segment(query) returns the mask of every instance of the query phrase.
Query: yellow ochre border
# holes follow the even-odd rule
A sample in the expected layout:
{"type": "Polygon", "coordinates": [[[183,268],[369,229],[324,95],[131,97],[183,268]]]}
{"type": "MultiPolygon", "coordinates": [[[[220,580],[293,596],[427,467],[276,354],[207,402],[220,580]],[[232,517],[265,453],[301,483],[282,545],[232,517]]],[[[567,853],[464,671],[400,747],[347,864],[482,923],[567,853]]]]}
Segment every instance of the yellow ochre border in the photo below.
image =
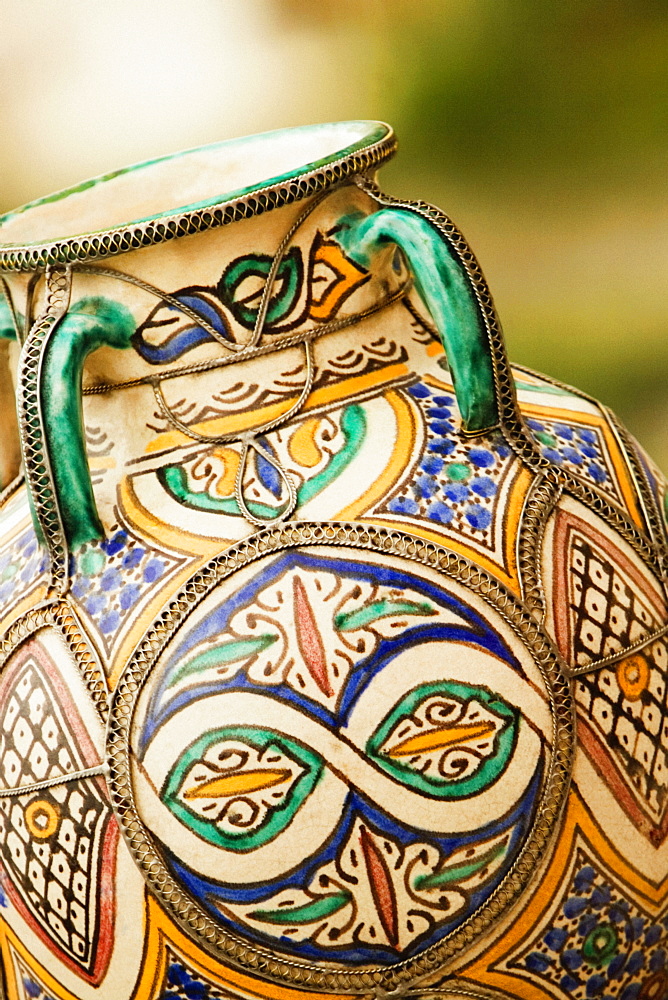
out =
{"type": "MultiPolygon", "coordinates": [[[[405,363],[398,363],[379,370],[341,380],[333,385],[322,386],[311,393],[300,412],[300,416],[316,408],[339,400],[348,399],[352,402],[355,395],[383,385],[409,375],[409,370],[405,363]]],[[[299,394],[295,394],[276,402],[251,411],[244,411],[206,420],[193,425],[193,431],[212,437],[240,433],[262,427],[287,413],[295,404],[299,394]]],[[[146,448],[146,455],[192,444],[194,440],[179,430],[163,432],[151,440],[146,448]]]]}
{"type": "Polygon", "coordinates": [[[604,865],[629,887],[631,894],[641,900],[643,905],[658,916],[668,896],[668,876],[659,883],[652,883],[643,876],[611,845],[587,810],[576,789],[572,788],[556,849],[545,875],[535,884],[533,896],[523,911],[518,914],[505,935],[470,965],[457,972],[458,981],[504,990],[511,996],[527,1000],[554,1000],[553,994],[543,990],[534,982],[494,968],[522,945],[525,939],[537,933],[546,914],[564,888],[564,877],[570,865],[577,835],[581,833],[591,845],[604,865]]]}
{"type": "Polygon", "coordinates": [[[541,406],[537,404],[527,404],[523,402],[521,408],[523,416],[544,417],[566,423],[570,420],[596,428],[602,432],[626,508],[636,524],[641,530],[645,530],[646,525],[641,511],[638,507],[636,493],[629,469],[627,460],[604,414],[595,415],[580,410],[566,411],[562,409],[541,406]]]}
{"type": "Polygon", "coordinates": [[[167,916],[153,897],[147,891],[147,929],[141,973],[131,1000],[158,1000],[165,983],[167,964],[167,945],[171,946],[176,954],[181,956],[194,970],[220,989],[249,1000],[313,1000],[316,996],[326,1000],[350,1000],[350,996],[338,993],[314,993],[281,986],[259,978],[255,978],[224,965],[197,947],[167,916]]]}

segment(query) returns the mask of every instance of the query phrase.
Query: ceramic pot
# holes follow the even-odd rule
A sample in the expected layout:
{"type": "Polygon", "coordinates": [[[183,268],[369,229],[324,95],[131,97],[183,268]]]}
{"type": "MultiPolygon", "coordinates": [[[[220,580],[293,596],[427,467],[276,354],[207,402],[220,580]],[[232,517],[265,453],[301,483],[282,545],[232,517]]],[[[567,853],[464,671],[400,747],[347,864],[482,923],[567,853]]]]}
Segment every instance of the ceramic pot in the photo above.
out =
{"type": "Polygon", "coordinates": [[[575,390],[508,363],[494,306],[475,258],[452,221],[430,205],[388,199],[375,185],[375,169],[395,151],[392,131],[379,123],[355,122],[283,131],[195,150],[117,172],[17,210],[0,220],[1,325],[8,361],[5,384],[16,371],[18,432],[5,434],[0,522],[0,944],[7,997],[74,1000],[344,996],[662,998],[667,996],[668,748],[665,482],[654,466],[606,408],[575,390]]]}

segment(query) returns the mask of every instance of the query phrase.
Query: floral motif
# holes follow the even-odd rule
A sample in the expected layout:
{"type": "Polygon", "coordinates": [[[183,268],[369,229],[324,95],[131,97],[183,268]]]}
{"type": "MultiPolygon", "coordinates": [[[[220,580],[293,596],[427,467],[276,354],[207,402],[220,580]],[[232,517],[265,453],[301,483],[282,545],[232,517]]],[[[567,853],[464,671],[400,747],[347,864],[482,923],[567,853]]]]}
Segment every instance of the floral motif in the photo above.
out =
{"type": "Polygon", "coordinates": [[[598,869],[583,850],[578,850],[573,875],[549,927],[508,967],[523,971],[541,984],[547,982],[557,987],[559,997],[587,1000],[594,997],[609,1000],[662,1000],[668,992],[668,971],[666,951],[664,945],[668,919],[651,917],[628,899],[611,877],[598,869]]]}
{"type": "Polygon", "coordinates": [[[513,463],[513,454],[500,433],[468,443],[459,434],[460,418],[454,397],[424,383],[418,383],[407,390],[423,411],[426,419],[427,440],[417,471],[387,503],[388,511],[402,515],[419,516],[493,545],[493,523],[501,485],[513,463]]]}
{"type": "Polygon", "coordinates": [[[180,559],[164,551],[153,548],[135,538],[122,527],[108,537],[82,546],[71,558],[71,592],[88,621],[93,625],[102,645],[102,651],[108,655],[125,624],[136,612],[137,605],[159,586],[163,584],[181,563],[180,559]]]}
{"type": "Polygon", "coordinates": [[[507,833],[454,851],[446,858],[433,844],[417,842],[407,847],[356,817],[346,843],[338,857],[315,871],[307,888],[290,887],[249,906],[217,901],[222,913],[233,915],[266,934],[301,942],[312,941],[328,948],[362,944],[389,947],[400,952],[431,932],[436,924],[454,917],[467,907],[472,893],[493,879],[503,865],[510,839],[507,833]]]}

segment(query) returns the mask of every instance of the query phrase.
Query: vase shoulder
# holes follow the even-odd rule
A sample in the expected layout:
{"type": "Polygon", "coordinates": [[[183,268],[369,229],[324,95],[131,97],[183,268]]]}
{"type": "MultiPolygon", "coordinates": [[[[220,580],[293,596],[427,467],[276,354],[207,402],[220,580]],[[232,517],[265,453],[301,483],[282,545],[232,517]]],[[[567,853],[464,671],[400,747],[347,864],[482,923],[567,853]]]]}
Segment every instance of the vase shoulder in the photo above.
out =
{"type": "Polygon", "coordinates": [[[583,997],[660,1000],[665,991],[668,770],[664,754],[668,657],[666,483],[659,470],[606,407],[575,389],[508,362],[492,295],[463,235],[440,209],[383,195],[370,174],[394,145],[386,125],[352,123],[262,137],[126,170],[0,219],[1,333],[17,395],[18,428],[0,464],[0,953],[10,1000],[164,1000],[168,997],[301,1000],[322,996],[583,997]],[[68,211],[94,205],[87,237],[68,229],[68,211]],[[224,187],[211,180],[228,164],[224,187]],[[183,166],[194,176],[184,195],[183,166]]]}

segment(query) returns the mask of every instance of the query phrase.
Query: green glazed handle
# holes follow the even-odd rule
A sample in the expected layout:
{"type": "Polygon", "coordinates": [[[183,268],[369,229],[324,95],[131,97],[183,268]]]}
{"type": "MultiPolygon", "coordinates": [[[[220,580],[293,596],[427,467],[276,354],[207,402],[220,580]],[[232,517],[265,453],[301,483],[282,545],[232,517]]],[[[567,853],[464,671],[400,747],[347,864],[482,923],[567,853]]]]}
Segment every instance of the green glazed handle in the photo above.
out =
{"type": "Polygon", "coordinates": [[[84,363],[88,355],[102,346],[128,348],[135,328],[134,318],[124,306],[98,296],[81,300],[71,307],[44,344],[41,369],[40,402],[44,432],[44,443],[51,465],[55,495],[66,540],[70,549],[76,549],[87,542],[104,537],[93,493],[86,449],[82,402],[82,383],[84,363]]]}
{"type": "Polygon", "coordinates": [[[381,247],[391,244],[398,246],[404,254],[413,273],[416,288],[428,309],[440,334],[452,376],[464,432],[473,436],[499,424],[499,414],[495,387],[494,368],[488,334],[472,284],[463,262],[441,228],[418,206],[404,205],[382,208],[370,215],[350,216],[344,219],[336,237],[356,262],[368,268],[374,255],[381,247]]]}

